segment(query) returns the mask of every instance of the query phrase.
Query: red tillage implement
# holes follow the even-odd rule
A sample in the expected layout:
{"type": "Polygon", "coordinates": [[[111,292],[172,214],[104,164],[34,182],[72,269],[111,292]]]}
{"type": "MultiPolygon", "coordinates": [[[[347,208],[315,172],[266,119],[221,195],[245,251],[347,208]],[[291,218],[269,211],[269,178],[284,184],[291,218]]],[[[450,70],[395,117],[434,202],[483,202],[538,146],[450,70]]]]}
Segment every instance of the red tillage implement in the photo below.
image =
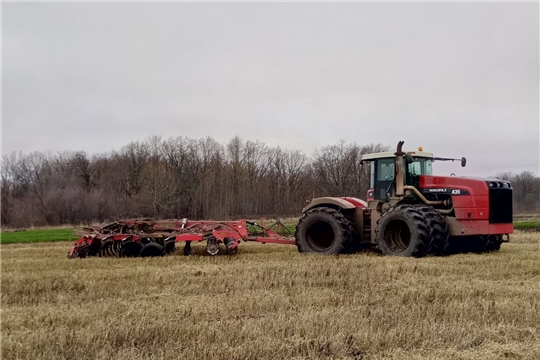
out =
{"type": "Polygon", "coordinates": [[[183,219],[179,221],[154,221],[126,220],[117,222],[98,228],[84,228],[80,238],[71,249],[68,258],[84,258],[88,256],[144,257],[153,256],[161,256],[175,251],[177,243],[185,242],[184,255],[191,255],[191,242],[195,241],[199,242],[206,241],[206,251],[211,255],[216,255],[220,249],[220,243],[224,244],[229,254],[236,254],[241,241],[295,245],[293,234],[279,221],[268,227],[244,219],[233,221],[192,221],[183,219]],[[287,237],[280,235],[280,233],[287,233],[287,237]]]}

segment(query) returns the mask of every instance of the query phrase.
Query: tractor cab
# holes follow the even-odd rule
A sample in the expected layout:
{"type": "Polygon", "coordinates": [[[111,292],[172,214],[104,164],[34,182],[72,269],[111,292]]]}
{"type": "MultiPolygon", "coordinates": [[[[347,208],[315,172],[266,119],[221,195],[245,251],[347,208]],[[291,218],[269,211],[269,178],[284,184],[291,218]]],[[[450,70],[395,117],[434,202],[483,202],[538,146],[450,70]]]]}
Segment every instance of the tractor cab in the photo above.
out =
{"type": "MultiPolygon", "coordinates": [[[[381,201],[387,201],[390,194],[395,190],[396,180],[396,156],[394,152],[382,152],[380,153],[375,153],[362,156],[362,162],[370,161],[370,188],[368,191],[367,200],[370,201],[376,200],[381,201]]],[[[418,187],[420,175],[432,175],[432,166],[434,158],[433,154],[428,152],[424,152],[420,146],[417,151],[410,151],[405,154],[404,177],[404,184],[418,187]]]]}

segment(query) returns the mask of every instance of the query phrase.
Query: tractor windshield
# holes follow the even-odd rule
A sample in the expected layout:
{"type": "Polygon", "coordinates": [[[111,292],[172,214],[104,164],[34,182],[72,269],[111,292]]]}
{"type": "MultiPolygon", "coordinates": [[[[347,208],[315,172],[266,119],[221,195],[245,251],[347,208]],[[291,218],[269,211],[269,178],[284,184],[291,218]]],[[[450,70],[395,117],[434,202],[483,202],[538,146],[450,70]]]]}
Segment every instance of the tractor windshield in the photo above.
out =
{"type": "Polygon", "coordinates": [[[428,158],[415,157],[413,162],[407,164],[406,169],[406,183],[409,185],[418,186],[418,177],[421,175],[432,175],[432,159],[428,158]]]}

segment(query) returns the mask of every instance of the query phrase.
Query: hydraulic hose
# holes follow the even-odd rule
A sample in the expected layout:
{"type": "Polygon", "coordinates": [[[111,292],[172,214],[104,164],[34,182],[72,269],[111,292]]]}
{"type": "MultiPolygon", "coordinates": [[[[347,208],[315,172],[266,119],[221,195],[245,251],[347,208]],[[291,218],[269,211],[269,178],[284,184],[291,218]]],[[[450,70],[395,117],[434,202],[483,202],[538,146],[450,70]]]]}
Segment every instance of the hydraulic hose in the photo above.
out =
{"type": "MultiPolygon", "coordinates": [[[[413,191],[426,205],[436,206],[434,205],[445,205],[447,204],[446,200],[434,200],[436,201],[429,200],[417,189],[413,186],[405,185],[404,188],[405,190],[409,190],[413,191]]],[[[442,214],[449,214],[453,211],[453,207],[449,208],[451,209],[435,209],[437,210],[442,214]]]]}

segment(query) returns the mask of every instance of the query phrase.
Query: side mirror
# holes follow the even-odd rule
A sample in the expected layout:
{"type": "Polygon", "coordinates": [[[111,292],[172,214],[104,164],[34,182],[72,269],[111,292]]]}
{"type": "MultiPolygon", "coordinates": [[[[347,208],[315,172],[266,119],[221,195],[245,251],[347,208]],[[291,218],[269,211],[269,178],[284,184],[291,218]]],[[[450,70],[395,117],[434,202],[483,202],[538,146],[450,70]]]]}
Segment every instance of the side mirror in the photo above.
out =
{"type": "Polygon", "coordinates": [[[461,166],[464,167],[466,166],[466,163],[467,161],[465,157],[462,157],[461,162],[461,166]]]}
{"type": "Polygon", "coordinates": [[[414,162],[414,160],[411,154],[407,153],[406,153],[404,157],[407,164],[409,164],[413,162],[414,162]]]}

